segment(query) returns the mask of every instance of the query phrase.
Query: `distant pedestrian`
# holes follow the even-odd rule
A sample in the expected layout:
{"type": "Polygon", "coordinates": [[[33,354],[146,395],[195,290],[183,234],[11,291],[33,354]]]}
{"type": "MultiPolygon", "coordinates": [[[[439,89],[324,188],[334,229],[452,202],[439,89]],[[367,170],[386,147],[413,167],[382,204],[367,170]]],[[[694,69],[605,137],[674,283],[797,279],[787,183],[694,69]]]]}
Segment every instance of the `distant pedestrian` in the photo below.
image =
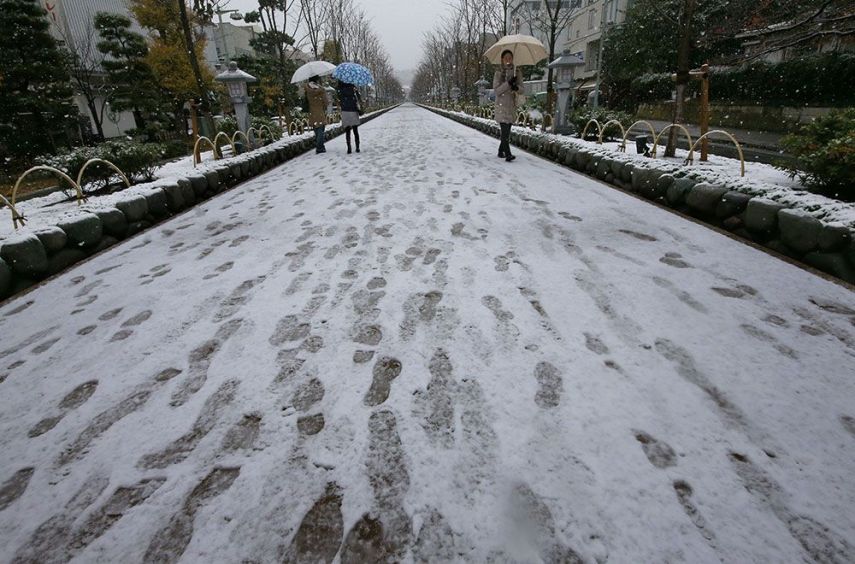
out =
{"type": "Polygon", "coordinates": [[[351,139],[351,129],[353,132],[357,153],[360,153],[360,140],[358,128],[361,122],[361,97],[357,88],[354,85],[338,81],[338,92],[341,106],[342,126],[344,127],[347,145],[347,153],[352,154],[351,139]]]}
{"type": "Polygon", "coordinates": [[[324,88],[321,84],[320,77],[315,76],[310,78],[305,88],[306,96],[308,100],[309,112],[309,121],[314,131],[316,138],[316,154],[326,153],[324,136],[326,121],[326,109],[327,103],[326,92],[324,88]]]}
{"type": "Polygon", "coordinates": [[[501,132],[501,139],[498,153],[498,157],[505,158],[508,163],[517,158],[511,153],[510,144],[510,136],[512,124],[516,121],[516,95],[523,83],[522,71],[514,65],[514,56],[512,51],[506,49],[501,56],[501,68],[496,71],[494,75],[493,85],[496,97],[495,108],[495,119],[499,123],[501,132]]]}

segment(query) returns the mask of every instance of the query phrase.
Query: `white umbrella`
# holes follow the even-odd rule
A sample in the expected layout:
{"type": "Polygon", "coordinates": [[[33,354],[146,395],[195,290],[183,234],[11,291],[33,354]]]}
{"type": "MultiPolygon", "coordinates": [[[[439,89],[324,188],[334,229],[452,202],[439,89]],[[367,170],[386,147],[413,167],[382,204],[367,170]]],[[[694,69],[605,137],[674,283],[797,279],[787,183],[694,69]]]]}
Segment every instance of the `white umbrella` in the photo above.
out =
{"type": "Polygon", "coordinates": [[[501,54],[506,50],[512,51],[514,58],[514,65],[519,66],[534,65],[545,59],[548,55],[546,48],[537,38],[527,35],[509,35],[502,38],[495,44],[487,50],[484,56],[491,63],[496,65],[501,64],[501,54]]]}
{"type": "Polygon", "coordinates": [[[291,80],[292,84],[299,82],[306,81],[315,76],[323,76],[332,74],[335,70],[337,66],[325,61],[313,61],[303,65],[296,70],[291,80]]]}

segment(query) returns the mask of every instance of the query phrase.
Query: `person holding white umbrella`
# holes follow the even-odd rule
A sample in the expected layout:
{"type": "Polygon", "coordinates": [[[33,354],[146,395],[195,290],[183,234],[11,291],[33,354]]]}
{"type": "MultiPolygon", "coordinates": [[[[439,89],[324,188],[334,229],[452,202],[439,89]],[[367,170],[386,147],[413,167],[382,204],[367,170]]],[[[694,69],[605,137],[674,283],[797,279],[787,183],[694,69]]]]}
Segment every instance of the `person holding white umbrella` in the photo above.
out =
{"type": "Polygon", "coordinates": [[[546,49],[541,42],[532,36],[520,35],[504,36],[483,55],[492,63],[500,66],[494,74],[493,85],[496,97],[495,108],[495,119],[500,124],[501,135],[498,156],[511,163],[516,157],[511,153],[510,144],[510,136],[512,124],[516,121],[517,95],[521,88],[524,80],[520,65],[534,65],[547,57],[546,49]]]}
{"type": "Polygon", "coordinates": [[[291,84],[308,80],[304,88],[309,108],[309,122],[314,131],[316,139],[316,154],[326,153],[324,137],[326,122],[328,94],[321,83],[321,76],[332,74],[336,69],[336,65],[323,61],[313,61],[303,65],[297,69],[292,77],[291,84]]]}
{"type": "Polygon", "coordinates": [[[320,77],[316,76],[309,79],[305,87],[305,93],[308,100],[309,112],[309,122],[314,131],[316,140],[316,154],[326,153],[324,136],[326,123],[327,92],[321,83],[320,77]]]}
{"type": "Polygon", "coordinates": [[[498,157],[503,158],[508,162],[515,160],[515,156],[511,153],[510,142],[510,135],[512,124],[516,121],[517,93],[522,85],[524,80],[521,69],[514,66],[514,56],[512,51],[506,49],[501,56],[502,66],[494,72],[493,86],[496,98],[495,107],[495,119],[499,123],[501,133],[498,157]]]}

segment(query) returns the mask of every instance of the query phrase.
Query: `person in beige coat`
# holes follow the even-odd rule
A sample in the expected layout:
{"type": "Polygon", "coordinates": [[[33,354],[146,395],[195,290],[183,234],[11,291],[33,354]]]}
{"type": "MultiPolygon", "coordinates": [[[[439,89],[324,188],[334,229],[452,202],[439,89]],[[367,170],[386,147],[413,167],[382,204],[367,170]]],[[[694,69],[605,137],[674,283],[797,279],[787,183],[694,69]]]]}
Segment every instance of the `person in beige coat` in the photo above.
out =
{"type": "Polygon", "coordinates": [[[305,93],[308,100],[309,112],[309,121],[315,133],[316,139],[316,153],[326,153],[324,136],[326,121],[326,112],[327,98],[326,91],[320,83],[320,77],[312,77],[307,84],[305,88],[305,93]]]}
{"type": "Polygon", "coordinates": [[[501,68],[496,71],[494,75],[493,86],[496,98],[495,107],[495,119],[500,124],[501,138],[498,154],[499,158],[504,158],[509,162],[513,161],[516,157],[510,153],[510,138],[511,126],[516,120],[516,95],[523,83],[523,77],[521,69],[515,67],[513,62],[514,56],[510,50],[505,50],[501,57],[501,68]]]}

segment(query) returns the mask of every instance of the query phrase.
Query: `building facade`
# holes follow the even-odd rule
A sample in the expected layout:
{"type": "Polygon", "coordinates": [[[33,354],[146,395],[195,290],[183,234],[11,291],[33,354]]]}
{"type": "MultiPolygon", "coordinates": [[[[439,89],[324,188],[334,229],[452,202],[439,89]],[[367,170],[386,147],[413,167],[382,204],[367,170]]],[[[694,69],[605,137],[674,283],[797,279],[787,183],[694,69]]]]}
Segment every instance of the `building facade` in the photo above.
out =
{"type": "MultiPolygon", "coordinates": [[[[734,37],[742,42],[743,56],[750,59],[757,59],[772,63],[779,63],[812,54],[833,53],[855,53],[855,33],[829,33],[830,29],[836,31],[831,24],[821,22],[793,30],[793,21],[785,21],[764,28],[742,32],[734,37]],[[810,34],[815,36],[805,41],[795,40],[810,34]]],[[[799,19],[806,19],[811,14],[801,14],[799,19]]]]}
{"type": "MultiPolygon", "coordinates": [[[[93,19],[98,12],[121,14],[131,19],[134,31],[143,33],[130,13],[126,0],[38,0],[39,4],[45,9],[51,33],[59,43],[67,49],[86,65],[99,67],[105,56],[97,50],[98,35],[94,28],[93,19]]],[[[122,136],[136,125],[131,112],[113,112],[104,96],[96,96],[94,102],[96,110],[101,117],[102,129],[106,138],[112,138],[122,136]]],[[[78,93],[73,97],[81,115],[88,118],[91,132],[96,130],[95,122],[85,97],[78,93]]],[[[93,82],[103,81],[106,75],[96,71],[93,82]]]]}
{"type": "MultiPolygon", "coordinates": [[[[508,10],[508,31],[512,34],[520,33],[534,36],[546,45],[548,44],[548,35],[536,21],[544,19],[542,11],[546,2],[561,1],[565,11],[562,23],[566,22],[560,31],[556,44],[556,52],[567,50],[585,61],[585,66],[576,71],[577,90],[590,91],[595,88],[596,78],[600,55],[600,42],[604,29],[611,25],[619,25],[625,21],[627,12],[634,0],[512,0],[508,10]]],[[[538,81],[538,88],[545,91],[545,81],[538,81]]]]}
{"type": "MultiPolygon", "coordinates": [[[[562,19],[566,19],[567,15],[578,10],[584,0],[511,0],[508,9],[507,29],[509,34],[522,34],[534,36],[548,47],[549,35],[543,24],[549,20],[544,5],[548,2],[554,10],[556,4],[560,4],[562,19]]],[[[556,41],[556,51],[561,51],[562,47],[570,38],[570,32],[569,25],[565,25],[559,32],[556,41]]]]}
{"type": "Polygon", "coordinates": [[[563,47],[580,58],[585,62],[585,66],[577,70],[575,75],[577,90],[583,91],[591,91],[595,88],[597,71],[599,67],[601,53],[600,44],[603,33],[609,26],[622,24],[626,19],[627,12],[632,4],[633,0],[583,0],[573,15],[568,26],[568,38],[563,47]]]}
{"type": "Polygon", "coordinates": [[[208,65],[213,69],[219,68],[218,65],[227,66],[228,62],[243,55],[255,56],[256,53],[250,42],[257,37],[260,31],[255,25],[236,25],[229,22],[218,22],[204,27],[203,30],[206,38],[205,59],[208,65]]]}

